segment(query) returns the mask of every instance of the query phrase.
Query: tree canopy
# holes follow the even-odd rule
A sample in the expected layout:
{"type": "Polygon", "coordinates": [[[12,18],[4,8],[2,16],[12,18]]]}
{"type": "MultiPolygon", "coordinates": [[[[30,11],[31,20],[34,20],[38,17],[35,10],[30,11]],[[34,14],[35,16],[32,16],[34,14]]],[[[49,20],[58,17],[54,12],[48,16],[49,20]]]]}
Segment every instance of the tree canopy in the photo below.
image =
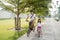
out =
{"type": "Polygon", "coordinates": [[[0,2],[0,4],[3,8],[12,12],[17,13],[18,12],[17,10],[18,8],[20,13],[23,12],[30,12],[28,11],[32,10],[37,14],[44,15],[48,14],[48,5],[50,1],[51,3],[51,0],[6,0],[6,3],[9,3],[11,5],[6,5],[2,2],[0,2]]]}
{"type": "Polygon", "coordinates": [[[37,14],[43,15],[47,15],[48,13],[48,4],[52,1],[50,0],[25,0],[26,2],[26,7],[30,8],[29,9],[28,11],[32,10],[37,14]]]}

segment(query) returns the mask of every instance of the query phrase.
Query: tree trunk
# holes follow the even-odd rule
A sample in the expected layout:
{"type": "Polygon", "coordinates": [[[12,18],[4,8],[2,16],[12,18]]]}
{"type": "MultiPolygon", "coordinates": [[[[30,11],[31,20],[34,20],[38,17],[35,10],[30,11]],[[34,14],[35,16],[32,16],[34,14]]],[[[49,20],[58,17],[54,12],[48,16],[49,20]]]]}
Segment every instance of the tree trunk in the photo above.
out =
{"type": "Polygon", "coordinates": [[[20,30],[21,26],[21,20],[18,14],[16,18],[15,16],[15,30],[20,30]]]}
{"type": "Polygon", "coordinates": [[[21,24],[21,22],[19,21],[21,21],[19,17],[20,12],[19,5],[19,0],[18,0],[17,7],[17,13],[16,22],[15,26],[16,24],[16,30],[20,30],[21,24]]]}
{"type": "Polygon", "coordinates": [[[15,23],[15,30],[17,25],[16,17],[14,17],[15,23]]]}
{"type": "Polygon", "coordinates": [[[20,19],[18,14],[17,16],[17,29],[15,30],[20,30],[20,19]]]}

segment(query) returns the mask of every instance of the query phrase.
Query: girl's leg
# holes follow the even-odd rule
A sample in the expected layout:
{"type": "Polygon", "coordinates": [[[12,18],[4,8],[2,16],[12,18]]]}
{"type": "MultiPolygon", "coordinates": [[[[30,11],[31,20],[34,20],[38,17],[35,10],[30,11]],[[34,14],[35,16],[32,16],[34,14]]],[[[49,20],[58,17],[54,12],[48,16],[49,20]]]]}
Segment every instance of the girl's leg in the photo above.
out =
{"type": "Polygon", "coordinates": [[[42,33],[41,28],[38,33],[38,37],[41,37],[42,33]]]}
{"type": "Polygon", "coordinates": [[[37,30],[38,34],[38,37],[42,36],[41,35],[41,30],[37,30]]]}
{"type": "Polygon", "coordinates": [[[40,37],[40,31],[38,31],[38,37],[40,37]]]}

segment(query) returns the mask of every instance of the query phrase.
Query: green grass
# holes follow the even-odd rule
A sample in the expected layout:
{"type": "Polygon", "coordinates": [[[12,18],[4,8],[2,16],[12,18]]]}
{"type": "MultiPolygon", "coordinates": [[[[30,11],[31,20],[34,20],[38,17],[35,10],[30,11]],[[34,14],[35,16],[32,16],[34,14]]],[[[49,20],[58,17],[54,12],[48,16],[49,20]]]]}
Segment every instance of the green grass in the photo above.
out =
{"type": "Polygon", "coordinates": [[[27,29],[27,27],[28,23],[24,21],[26,20],[24,19],[20,19],[22,20],[21,25],[21,27],[25,28],[26,30],[20,31],[18,32],[14,30],[14,20],[12,19],[1,19],[0,22],[0,40],[15,40],[19,37],[23,35],[25,32],[26,34],[27,29]]]}
{"type": "MultiPolygon", "coordinates": [[[[14,19],[0,19],[0,40],[15,40],[27,32],[27,29],[28,27],[27,27],[28,26],[28,22],[25,21],[25,19],[21,19],[21,27],[26,29],[21,31],[16,31],[14,29],[15,26],[14,26],[14,19]]],[[[42,21],[45,21],[42,19],[42,21]]],[[[37,19],[36,19],[37,20],[37,19]]],[[[36,22],[37,22],[37,21],[36,22]]]]}

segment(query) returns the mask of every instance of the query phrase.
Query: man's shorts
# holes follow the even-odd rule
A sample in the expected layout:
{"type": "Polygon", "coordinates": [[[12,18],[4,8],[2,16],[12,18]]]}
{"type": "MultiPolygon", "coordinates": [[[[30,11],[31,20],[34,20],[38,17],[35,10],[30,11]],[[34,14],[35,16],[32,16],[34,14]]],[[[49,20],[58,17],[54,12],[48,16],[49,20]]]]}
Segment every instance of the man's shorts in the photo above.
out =
{"type": "Polygon", "coordinates": [[[30,21],[29,24],[29,29],[32,30],[33,30],[34,24],[32,26],[33,21],[30,21]]]}

